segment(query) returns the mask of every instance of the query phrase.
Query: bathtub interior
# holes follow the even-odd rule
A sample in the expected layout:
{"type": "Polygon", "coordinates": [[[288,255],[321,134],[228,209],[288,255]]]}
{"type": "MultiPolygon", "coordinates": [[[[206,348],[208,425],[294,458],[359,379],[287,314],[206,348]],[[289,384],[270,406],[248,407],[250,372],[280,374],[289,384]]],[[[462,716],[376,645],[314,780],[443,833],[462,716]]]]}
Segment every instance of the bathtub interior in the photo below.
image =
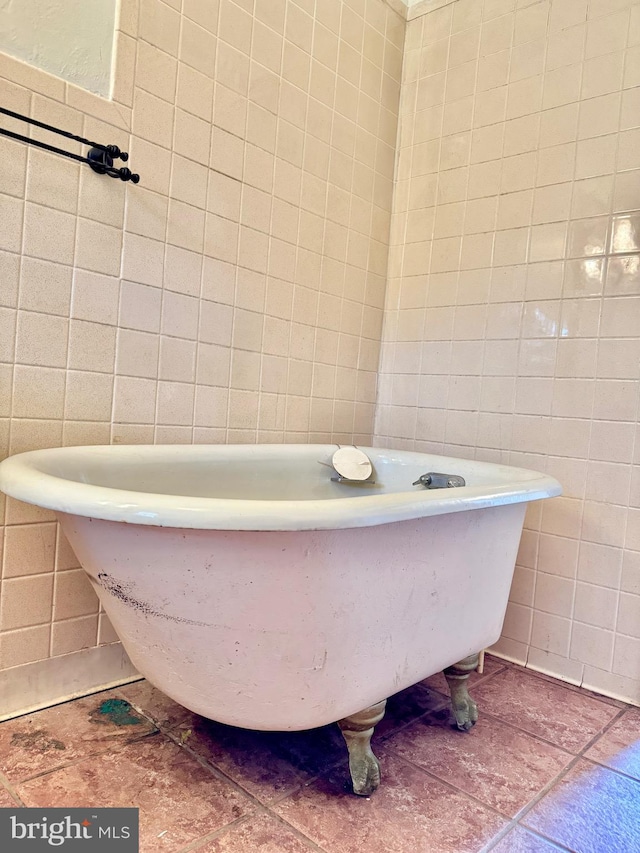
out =
{"type": "Polygon", "coordinates": [[[338,445],[279,445],[267,446],[228,445],[224,446],[167,447],[159,446],[139,448],[109,447],[73,448],[74,452],[43,455],[32,463],[41,473],[65,480],[104,488],[159,495],[230,500],[285,501],[312,501],[424,492],[424,486],[412,484],[421,475],[429,471],[461,475],[469,486],[498,487],[518,483],[527,485],[539,476],[535,472],[457,458],[361,447],[373,463],[372,482],[356,483],[337,482],[330,460],[338,445]]]}

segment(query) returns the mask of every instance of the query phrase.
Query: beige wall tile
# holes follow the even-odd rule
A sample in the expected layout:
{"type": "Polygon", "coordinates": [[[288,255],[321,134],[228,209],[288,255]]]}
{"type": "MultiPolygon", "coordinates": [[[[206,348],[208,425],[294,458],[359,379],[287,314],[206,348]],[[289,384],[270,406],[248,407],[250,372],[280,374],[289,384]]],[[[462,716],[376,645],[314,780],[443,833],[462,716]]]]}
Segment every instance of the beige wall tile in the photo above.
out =
{"type": "Polygon", "coordinates": [[[16,363],[58,367],[65,367],[66,361],[69,321],[65,318],[39,313],[22,311],[18,313],[16,335],[16,363]]]}
{"type": "MultiPolygon", "coordinates": [[[[14,370],[11,364],[0,364],[0,417],[7,418],[11,415],[12,400],[11,398],[12,390],[13,374],[14,370]]],[[[5,432],[8,436],[8,423],[3,424],[3,452],[6,452],[6,443],[5,432]]]]}
{"type": "MultiPolygon", "coordinates": [[[[62,439],[62,420],[48,420],[20,419],[14,418],[12,422],[11,437],[9,448],[10,455],[32,450],[60,446],[62,439]]],[[[34,514],[37,520],[41,519],[41,511],[37,510],[34,514]]],[[[35,520],[30,512],[26,511],[29,516],[29,520],[35,520]]],[[[6,518],[11,524],[11,511],[6,518]]]]}
{"type": "Polygon", "coordinates": [[[110,420],[112,408],[113,386],[113,377],[107,374],[100,374],[78,371],[67,371],[67,377],[65,399],[65,418],[71,420],[94,421],[106,421],[110,420]]]}
{"type": "MultiPolygon", "coordinates": [[[[80,173],[80,168],[79,164],[70,160],[61,160],[55,155],[35,148],[28,151],[28,162],[26,196],[29,201],[44,205],[50,206],[55,198],[55,208],[72,214],[76,212],[78,205],[78,185],[80,173]]],[[[19,175],[20,166],[18,159],[16,166],[19,175]]]]}
{"type": "Polygon", "coordinates": [[[125,329],[119,329],[118,336],[116,363],[116,371],[119,375],[157,378],[158,369],[159,335],[125,329]]]}
{"type": "Polygon", "coordinates": [[[14,360],[15,350],[16,330],[17,310],[4,308],[0,310],[0,330],[1,334],[0,339],[0,357],[3,362],[9,362],[14,360]]]}
{"type": "Polygon", "coordinates": [[[174,107],[165,101],[152,95],[141,89],[136,89],[134,97],[133,120],[133,133],[143,139],[166,148],[171,148],[174,122],[174,107]]]}
{"type": "Polygon", "coordinates": [[[624,55],[622,51],[618,51],[586,60],[584,64],[581,97],[585,99],[592,98],[617,91],[622,87],[624,64],[624,55]]]}
{"type": "Polygon", "coordinates": [[[50,624],[14,630],[4,631],[0,635],[0,665],[3,669],[45,659],[49,656],[50,638],[51,629],[50,624]]]}
{"type": "Polygon", "coordinates": [[[84,617],[55,622],[51,627],[51,656],[67,654],[97,645],[98,627],[98,616],[91,615],[84,617]]]}
{"type": "Polygon", "coordinates": [[[3,196],[2,201],[3,218],[5,225],[0,240],[0,249],[19,253],[22,243],[24,212],[24,201],[8,196],[3,196]]]}
{"type": "Polygon", "coordinates": [[[619,632],[638,639],[640,619],[640,596],[626,593],[621,593],[619,603],[618,615],[616,627],[619,632]]]}
{"type": "MultiPolygon", "coordinates": [[[[547,51],[545,65],[548,70],[554,70],[558,68],[573,65],[583,60],[584,56],[585,31],[586,27],[584,22],[550,34],[547,43],[547,51]]],[[[553,17],[553,4],[551,13],[553,17]]]]}
{"type": "Polygon", "coordinates": [[[162,337],[160,345],[159,379],[188,382],[195,382],[196,342],[184,340],[177,338],[162,337]]]}
{"type": "Polygon", "coordinates": [[[113,276],[119,275],[120,270],[122,243],[121,230],[103,224],[80,218],[77,224],[75,258],[75,264],[81,269],[88,270],[113,276]]]}
{"type": "Polygon", "coordinates": [[[20,273],[20,256],[4,252],[0,252],[0,279],[2,282],[0,289],[0,305],[8,307],[16,307],[18,303],[18,293],[20,273]]]}
{"type": "Polygon", "coordinates": [[[74,274],[71,314],[73,318],[104,324],[116,325],[118,321],[118,312],[120,289],[120,284],[118,278],[93,273],[82,270],[76,270],[74,274]]]}
{"type": "Polygon", "coordinates": [[[150,424],[154,422],[156,403],[156,382],[152,379],[145,379],[117,376],[114,388],[114,398],[113,419],[117,422],[129,424],[150,424]]]}
{"type": "Polygon", "coordinates": [[[177,55],[180,24],[180,15],[159,0],[141,0],[140,6],[138,35],[142,39],[174,56],[177,55]]]}
{"type": "Polygon", "coordinates": [[[120,291],[120,313],[119,322],[122,327],[154,332],[159,331],[161,314],[162,291],[157,287],[148,286],[130,281],[122,281],[120,291]]]}
{"type": "Polygon", "coordinates": [[[577,622],[572,627],[571,657],[575,660],[606,670],[611,668],[614,639],[613,633],[605,631],[601,628],[577,622]]]}
{"type": "Polygon", "coordinates": [[[71,320],[69,332],[69,359],[68,364],[69,368],[92,370],[102,372],[113,372],[115,356],[116,330],[113,326],[76,320],[71,320]]]}
{"type": "Polygon", "coordinates": [[[51,618],[53,598],[53,573],[34,575],[30,577],[20,577],[3,579],[2,598],[0,605],[0,617],[4,630],[8,630],[27,627],[51,622],[51,618]]]}
{"type": "Polygon", "coordinates": [[[177,69],[177,61],[174,57],[148,42],[140,40],[137,44],[136,74],[135,79],[137,86],[170,103],[174,101],[176,91],[177,69]]]}
{"type": "Polygon", "coordinates": [[[87,576],[83,569],[72,569],[70,570],[56,573],[55,577],[53,615],[54,622],[74,617],[83,616],[98,612],[99,602],[87,576]]]}
{"type": "Polygon", "coordinates": [[[19,307],[27,310],[68,316],[71,294],[72,268],[62,265],[27,257],[23,257],[22,261],[20,283],[19,307]]]}
{"type": "Polygon", "coordinates": [[[4,567],[3,578],[18,577],[52,572],[54,567],[54,560],[56,536],[56,525],[51,523],[10,526],[6,528],[4,540],[4,567]]]}
{"type": "Polygon", "coordinates": [[[100,645],[110,643],[117,642],[119,639],[110,621],[105,613],[101,612],[99,615],[97,644],[100,645]]]}
{"type": "MultiPolygon", "coordinates": [[[[75,217],[68,213],[33,203],[27,203],[25,207],[23,253],[30,256],[65,264],[73,264],[73,251],[76,222],[75,217]]],[[[8,237],[11,235],[11,211],[8,211],[9,223],[8,237]]]]}
{"type": "MultiPolygon", "coordinates": [[[[25,184],[27,173],[27,150],[21,143],[6,139],[6,149],[7,157],[0,168],[0,176],[4,193],[11,196],[24,197],[25,191],[25,184]]],[[[12,122],[10,118],[5,116],[8,122],[12,122]]],[[[19,131],[17,125],[15,129],[19,131]]]]}

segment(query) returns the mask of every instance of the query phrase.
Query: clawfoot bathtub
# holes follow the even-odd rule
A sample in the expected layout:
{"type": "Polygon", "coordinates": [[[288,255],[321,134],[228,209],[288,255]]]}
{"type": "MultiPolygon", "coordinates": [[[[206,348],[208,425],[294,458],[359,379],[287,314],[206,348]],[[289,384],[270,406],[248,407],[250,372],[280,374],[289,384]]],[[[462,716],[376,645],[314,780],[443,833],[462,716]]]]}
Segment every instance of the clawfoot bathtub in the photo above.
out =
{"type": "Polygon", "coordinates": [[[15,498],[54,510],[134,665],[154,685],[193,712],[230,725],[263,730],[302,730],[338,721],[347,744],[355,793],[369,795],[379,784],[379,765],[369,746],[375,724],[383,717],[385,698],[443,669],[451,688],[457,727],[468,730],[478,715],[465,687],[479,650],[494,643],[500,635],[527,502],[561,493],[555,479],[523,469],[417,453],[363,448],[373,465],[373,474],[366,482],[340,479],[330,464],[335,445],[257,445],[249,446],[109,446],[50,449],[18,455],[0,463],[0,488],[15,498]],[[466,486],[430,490],[418,478],[431,470],[464,477],[466,486]]]}

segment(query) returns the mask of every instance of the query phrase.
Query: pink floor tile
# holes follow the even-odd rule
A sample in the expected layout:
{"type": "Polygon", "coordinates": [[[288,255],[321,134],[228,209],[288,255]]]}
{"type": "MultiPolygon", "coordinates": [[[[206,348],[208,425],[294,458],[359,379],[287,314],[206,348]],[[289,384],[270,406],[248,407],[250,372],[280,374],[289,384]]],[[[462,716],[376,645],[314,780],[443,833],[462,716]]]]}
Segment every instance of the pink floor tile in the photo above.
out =
{"type": "Polygon", "coordinates": [[[525,825],[564,845],[576,853],[637,853],[640,849],[640,783],[606,768],[582,760],[522,819],[525,825]]]}
{"type": "Polygon", "coordinates": [[[188,718],[191,712],[168,697],[146,680],[142,680],[118,688],[118,692],[133,705],[162,728],[172,728],[188,718]]]}
{"type": "Polygon", "coordinates": [[[541,838],[525,830],[521,827],[517,826],[505,836],[494,846],[490,848],[491,853],[554,853],[565,848],[560,848],[551,842],[541,838]]]}
{"type": "Polygon", "coordinates": [[[46,772],[82,758],[149,735],[156,730],[152,722],[134,711],[115,691],[106,691],[7,721],[0,725],[0,770],[14,783],[46,772]]]}
{"type": "Polygon", "coordinates": [[[18,805],[9,792],[5,789],[0,787],[0,808],[9,807],[13,807],[18,805]]]}
{"type": "Polygon", "coordinates": [[[159,851],[176,851],[193,841],[217,830],[252,811],[254,804],[230,784],[218,778],[184,751],[160,734],[110,752],[91,757],[75,764],[18,785],[18,794],[27,806],[74,807],[139,807],[140,813],[141,853],[155,853],[159,851]]]}
{"type": "Polygon", "coordinates": [[[275,806],[274,810],[328,853],[423,853],[477,853],[505,823],[502,818],[428,775],[390,755],[383,753],[383,783],[371,798],[360,798],[346,792],[348,775],[346,768],[342,768],[306,787],[275,806]]]}
{"type": "Polygon", "coordinates": [[[194,753],[223,772],[263,803],[268,804],[301,786],[315,776],[347,757],[347,750],[338,727],[333,725],[302,732],[262,732],[230,727],[196,715],[191,716],[173,731],[172,735],[194,753]]]}
{"type": "Polygon", "coordinates": [[[559,683],[541,679],[521,669],[510,668],[478,686],[473,694],[481,713],[489,713],[530,733],[546,739],[570,752],[578,753],[619,712],[616,708],[575,691],[568,690],[559,683]]]}
{"type": "Polygon", "coordinates": [[[308,853],[313,850],[317,853],[318,848],[305,840],[291,828],[277,818],[270,815],[264,814],[248,821],[244,821],[233,827],[223,835],[197,849],[197,853],[308,853]]]}
{"type": "Polygon", "coordinates": [[[476,797],[485,804],[509,816],[513,816],[550,782],[572,759],[571,755],[485,714],[468,734],[460,732],[449,726],[446,715],[437,713],[425,717],[394,735],[386,742],[387,748],[461,790],[476,797]]]}
{"type": "Polygon", "coordinates": [[[629,709],[623,715],[585,754],[585,757],[619,771],[640,781],[640,709],[629,709]]]}

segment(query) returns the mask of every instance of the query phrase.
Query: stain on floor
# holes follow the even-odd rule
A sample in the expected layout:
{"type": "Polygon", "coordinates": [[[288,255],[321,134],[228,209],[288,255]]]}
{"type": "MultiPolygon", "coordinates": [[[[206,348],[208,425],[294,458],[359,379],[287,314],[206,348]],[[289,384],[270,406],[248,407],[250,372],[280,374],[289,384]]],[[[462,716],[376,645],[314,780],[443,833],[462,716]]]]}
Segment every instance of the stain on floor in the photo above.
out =
{"type": "Polygon", "coordinates": [[[144,722],[148,722],[137,715],[130,703],[122,699],[115,699],[111,698],[102,702],[96,709],[91,712],[90,717],[91,722],[102,724],[113,724],[117,726],[139,725],[144,722]]]}
{"type": "Polygon", "coordinates": [[[45,752],[52,749],[61,750],[66,750],[65,744],[57,739],[51,738],[46,730],[42,729],[37,729],[31,732],[14,732],[9,745],[32,751],[45,752]]]}

